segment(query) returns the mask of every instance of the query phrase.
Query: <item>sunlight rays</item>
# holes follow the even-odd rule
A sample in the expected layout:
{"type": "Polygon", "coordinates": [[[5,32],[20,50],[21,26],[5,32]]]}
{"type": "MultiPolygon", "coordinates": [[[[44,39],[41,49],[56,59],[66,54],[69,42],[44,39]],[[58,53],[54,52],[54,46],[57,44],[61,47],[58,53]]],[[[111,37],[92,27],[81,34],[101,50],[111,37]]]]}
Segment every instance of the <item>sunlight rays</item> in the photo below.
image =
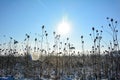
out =
{"type": "Polygon", "coordinates": [[[71,25],[69,21],[64,17],[63,18],[61,22],[59,22],[57,29],[58,34],[62,35],[66,35],[70,33],[71,27],[71,25]]]}

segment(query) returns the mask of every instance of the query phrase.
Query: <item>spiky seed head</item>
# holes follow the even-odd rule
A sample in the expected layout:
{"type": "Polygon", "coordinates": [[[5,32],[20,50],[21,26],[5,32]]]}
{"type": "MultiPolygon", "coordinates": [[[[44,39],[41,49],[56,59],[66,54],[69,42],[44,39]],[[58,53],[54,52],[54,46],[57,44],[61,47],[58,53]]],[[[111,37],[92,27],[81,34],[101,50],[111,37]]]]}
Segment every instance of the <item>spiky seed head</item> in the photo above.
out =
{"type": "Polygon", "coordinates": [[[113,22],[113,18],[111,18],[111,22],[113,22]]]}
{"type": "Polygon", "coordinates": [[[92,35],[90,34],[89,34],[90,36],[92,35]]]}
{"type": "Polygon", "coordinates": [[[114,48],[111,49],[114,50],[114,48]]]}
{"type": "Polygon", "coordinates": [[[48,36],[48,33],[44,34],[47,36],[48,36]]]}
{"type": "Polygon", "coordinates": [[[29,34],[28,36],[27,34],[27,38],[30,38],[29,34]]]}
{"type": "Polygon", "coordinates": [[[24,34],[27,36],[29,34],[24,34]]]}
{"type": "Polygon", "coordinates": [[[66,49],[67,48],[62,49],[65,51],[66,49]]]}
{"type": "Polygon", "coordinates": [[[62,44],[62,42],[59,43],[62,44]]]}
{"type": "Polygon", "coordinates": [[[108,19],[109,19],[109,17],[105,18],[108,19]]]}
{"type": "Polygon", "coordinates": [[[61,50],[61,48],[58,49],[61,50]]]}
{"type": "Polygon", "coordinates": [[[110,41],[110,46],[112,44],[110,41]]]}
{"type": "Polygon", "coordinates": [[[94,39],[94,44],[96,41],[96,39],[94,39]]]}
{"type": "Polygon", "coordinates": [[[93,26],[92,28],[93,32],[95,29],[93,26]]]}
{"type": "Polygon", "coordinates": [[[97,45],[97,48],[99,48],[99,45],[97,45]]]}
{"type": "Polygon", "coordinates": [[[81,39],[83,39],[83,36],[81,36],[81,39]]]}
{"type": "Polygon", "coordinates": [[[115,31],[118,32],[118,30],[115,31]]]}
{"type": "Polygon", "coordinates": [[[14,39],[14,44],[17,44],[19,42],[15,40],[14,39]]]}
{"type": "Polygon", "coordinates": [[[54,49],[56,45],[53,45],[54,49]]]}
{"type": "Polygon", "coordinates": [[[64,44],[67,45],[67,43],[64,44]]]}
{"type": "Polygon", "coordinates": [[[117,21],[114,22],[117,23],[117,21]]]}
{"type": "Polygon", "coordinates": [[[111,27],[111,24],[109,24],[109,27],[111,27]]]}
{"type": "Polygon", "coordinates": [[[69,38],[66,39],[69,40],[69,38]]]}
{"type": "Polygon", "coordinates": [[[10,39],[13,39],[11,36],[10,39]]]}
{"type": "Polygon", "coordinates": [[[26,41],[26,38],[23,40],[26,41]]]}
{"type": "Polygon", "coordinates": [[[110,47],[107,48],[110,49],[110,47]]]}
{"type": "Polygon", "coordinates": [[[85,41],[82,41],[82,45],[84,42],[85,41]]]}
{"type": "Polygon", "coordinates": [[[56,33],[54,30],[53,34],[55,35],[56,33]]]}
{"type": "Polygon", "coordinates": [[[37,38],[35,38],[35,41],[37,41],[37,38]]]}
{"type": "Polygon", "coordinates": [[[98,33],[98,30],[95,31],[98,33]]]}
{"type": "Polygon", "coordinates": [[[44,29],[44,25],[43,24],[42,29],[44,29]]]}
{"type": "Polygon", "coordinates": [[[94,49],[97,50],[97,48],[94,49]]]}
{"type": "Polygon", "coordinates": [[[98,37],[95,38],[98,39],[98,37]]]}

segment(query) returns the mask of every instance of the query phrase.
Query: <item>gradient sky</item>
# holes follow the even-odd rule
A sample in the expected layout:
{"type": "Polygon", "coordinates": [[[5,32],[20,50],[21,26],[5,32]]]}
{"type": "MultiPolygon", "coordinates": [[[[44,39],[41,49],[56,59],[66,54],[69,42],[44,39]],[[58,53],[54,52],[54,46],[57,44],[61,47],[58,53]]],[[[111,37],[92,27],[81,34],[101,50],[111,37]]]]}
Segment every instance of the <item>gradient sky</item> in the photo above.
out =
{"type": "MultiPolygon", "coordinates": [[[[9,37],[11,36],[17,40],[19,41],[24,40],[26,32],[27,33],[33,35],[32,38],[35,38],[34,34],[37,33],[41,33],[41,26],[44,25],[49,35],[49,37],[48,35],[49,41],[53,41],[53,31],[55,31],[59,22],[61,21],[63,17],[67,17],[67,19],[72,25],[71,31],[69,35],[68,36],[70,37],[70,41],[74,44],[77,49],[81,49],[81,45],[80,36],[82,35],[84,36],[85,44],[85,50],[90,49],[90,47],[92,44],[89,34],[92,32],[91,28],[94,27],[97,29],[101,30],[101,26],[104,26],[106,30],[110,31],[110,29],[108,27],[108,23],[106,19],[106,17],[109,17],[114,19],[118,21],[118,28],[116,29],[120,30],[120,0],[0,0],[0,41],[1,43],[4,42],[9,39],[8,37],[6,40],[3,37],[3,35],[7,35],[5,36],[9,37]]],[[[112,39],[110,35],[106,32],[103,32],[103,40],[107,43],[112,39]]],[[[119,42],[120,44],[120,38],[118,35],[119,42]]]]}

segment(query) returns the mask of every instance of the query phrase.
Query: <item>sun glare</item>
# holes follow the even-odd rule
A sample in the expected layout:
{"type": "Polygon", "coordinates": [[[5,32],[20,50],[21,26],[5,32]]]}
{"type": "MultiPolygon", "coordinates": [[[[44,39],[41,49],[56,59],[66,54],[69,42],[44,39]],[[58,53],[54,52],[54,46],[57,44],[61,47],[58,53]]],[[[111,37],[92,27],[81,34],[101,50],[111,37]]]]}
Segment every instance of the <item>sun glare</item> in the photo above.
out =
{"type": "Polygon", "coordinates": [[[70,28],[71,26],[69,22],[67,20],[63,19],[58,25],[58,30],[57,28],[58,34],[63,35],[65,35],[69,33],[70,32],[70,28]]]}

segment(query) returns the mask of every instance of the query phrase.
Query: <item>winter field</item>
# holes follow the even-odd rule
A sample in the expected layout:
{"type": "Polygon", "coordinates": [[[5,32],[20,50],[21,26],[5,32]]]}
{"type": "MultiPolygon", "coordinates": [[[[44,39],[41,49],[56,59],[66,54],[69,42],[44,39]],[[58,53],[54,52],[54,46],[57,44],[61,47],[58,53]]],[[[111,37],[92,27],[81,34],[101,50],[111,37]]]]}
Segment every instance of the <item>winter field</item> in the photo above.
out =
{"type": "Polygon", "coordinates": [[[98,30],[93,27],[91,28],[92,34],[89,34],[91,40],[92,38],[93,42],[93,45],[90,47],[93,48],[89,51],[85,51],[84,48],[87,45],[84,45],[85,41],[84,42],[84,37],[85,36],[81,35],[81,41],[80,39],[81,45],[81,50],[83,51],[76,51],[74,46],[70,43],[70,39],[67,37],[65,43],[61,42],[61,35],[60,35],[55,32],[53,32],[54,40],[52,46],[54,47],[50,48],[49,45],[50,47],[48,38],[47,40],[48,34],[44,25],[41,27],[42,31],[41,38],[37,37],[34,40],[34,45],[30,45],[30,40],[31,38],[29,34],[25,34],[25,38],[23,42],[19,42],[11,37],[10,38],[9,42],[3,43],[0,44],[0,80],[49,80],[119,80],[120,78],[120,56],[119,43],[117,38],[118,34],[118,30],[113,26],[117,24],[117,21],[114,21],[111,17],[111,19],[107,17],[108,22],[109,20],[109,24],[108,26],[112,29],[112,37],[111,41],[113,41],[107,44],[109,45],[107,50],[103,50],[100,48],[104,46],[101,44],[102,38],[102,34],[104,30],[98,30]],[[38,42],[40,38],[41,42],[38,42]]]}
{"type": "Polygon", "coordinates": [[[0,80],[120,80],[120,0],[0,0],[0,80]]]}

